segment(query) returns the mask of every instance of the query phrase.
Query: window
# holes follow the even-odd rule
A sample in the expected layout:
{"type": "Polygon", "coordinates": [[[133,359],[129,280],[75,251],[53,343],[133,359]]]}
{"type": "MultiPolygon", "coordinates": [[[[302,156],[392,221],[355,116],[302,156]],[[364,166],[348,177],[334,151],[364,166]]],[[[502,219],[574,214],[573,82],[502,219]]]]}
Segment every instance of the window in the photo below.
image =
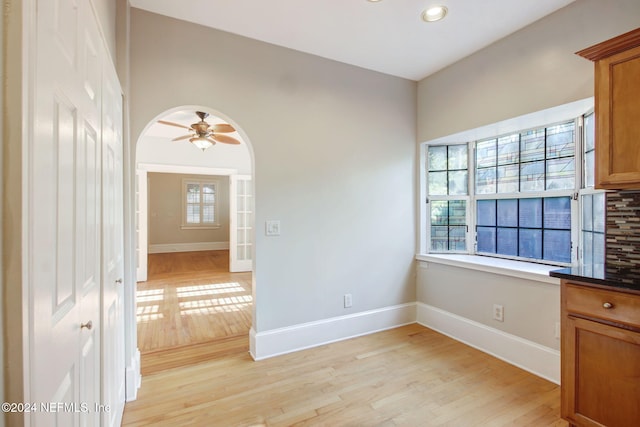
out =
{"type": "Polygon", "coordinates": [[[459,251],[463,252],[467,250],[467,242],[466,238],[467,232],[468,166],[468,152],[466,144],[456,145],[429,146],[427,151],[428,167],[429,196],[432,200],[430,204],[430,222],[431,250],[436,251],[459,251]]]}
{"type": "Polygon", "coordinates": [[[197,181],[184,179],[183,182],[183,228],[189,228],[194,227],[203,228],[218,227],[217,208],[217,181],[201,180],[197,181]]]}
{"type": "Polygon", "coordinates": [[[558,117],[556,123],[517,130],[526,121],[522,117],[447,137],[425,144],[425,169],[424,191],[427,208],[423,217],[426,222],[424,248],[431,253],[466,253],[559,265],[567,265],[579,259],[586,263],[598,263],[604,260],[604,231],[605,199],[604,192],[593,189],[594,173],[593,113],[580,115],[579,110],[584,111],[593,106],[591,99],[544,111],[530,121],[558,117]],[[452,144],[454,140],[468,142],[452,144]]]}

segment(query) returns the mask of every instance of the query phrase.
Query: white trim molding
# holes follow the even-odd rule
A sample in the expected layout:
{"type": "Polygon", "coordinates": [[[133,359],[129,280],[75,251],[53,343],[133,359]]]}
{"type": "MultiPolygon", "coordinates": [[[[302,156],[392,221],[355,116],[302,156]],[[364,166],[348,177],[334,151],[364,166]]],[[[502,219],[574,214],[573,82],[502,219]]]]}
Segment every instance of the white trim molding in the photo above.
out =
{"type": "Polygon", "coordinates": [[[261,332],[257,332],[251,327],[250,334],[250,353],[254,360],[260,360],[305,349],[398,327],[416,322],[416,303],[407,303],[336,317],[261,332]]]}
{"type": "Polygon", "coordinates": [[[137,348],[136,350],[130,361],[130,362],[126,369],[126,375],[125,379],[126,389],[126,402],[130,402],[136,400],[137,396],[137,392],[141,385],[141,375],[140,352],[137,348]]]}
{"type": "Polygon", "coordinates": [[[149,245],[148,254],[161,253],[186,252],[214,250],[229,250],[229,241],[224,242],[208,242],[186,243],[155,244],[149,245]]]}
{"type": "Polygon", "coordinates": [[[560,385],[560,352],[556,350],[471,320],[426,304],[417,302],[417,322],[426,327],[432,329],[527,371],[560,385]]]}

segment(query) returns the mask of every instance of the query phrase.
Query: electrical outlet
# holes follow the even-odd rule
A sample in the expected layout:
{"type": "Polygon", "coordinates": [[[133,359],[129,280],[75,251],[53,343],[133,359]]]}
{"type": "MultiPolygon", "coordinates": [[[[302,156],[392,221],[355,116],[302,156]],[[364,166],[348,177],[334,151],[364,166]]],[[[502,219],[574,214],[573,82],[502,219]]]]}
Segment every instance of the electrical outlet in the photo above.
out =
{"type": "Polygon", "coordinates": [[[493,307],[493,319],[497,321],[502,322],[504,321],[504,308],[502,305],[498,304],[494,304],[493,307]]]}
{"type": "Polygon", "coordinates": [[[344,297],[344,308],[348,308],[352,307],[352,295],[350,294],[345,294],[344,297]]]}

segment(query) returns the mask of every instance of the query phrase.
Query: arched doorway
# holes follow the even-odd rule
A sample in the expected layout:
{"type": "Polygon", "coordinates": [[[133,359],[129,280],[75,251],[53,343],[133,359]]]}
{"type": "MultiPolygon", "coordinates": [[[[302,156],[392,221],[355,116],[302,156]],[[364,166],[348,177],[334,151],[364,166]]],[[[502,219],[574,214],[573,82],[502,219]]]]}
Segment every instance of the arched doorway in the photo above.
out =
{"type": "MultiPolygon", "coordinates": [[[[175,263],[196,262],[201,267],[193,268],[193,281],[186,281],[183,273],[181,286],[149,289],[140,283],[137,297],[138,345],[144,356],[145,350],[199,343],[209,338],[213,340],[220,337],[206,321],[192,322],[188,316],[232,316],[234,312],[246,316],[251,327],[255,291],[251,274],[254,256],[253,181],[253,152],[247,137],[237,124],[219,112],[204,106],[189,105],[172,108],[158,115],[146,126],[136,144],[136,216],[138,281],[146,281],[148,277],[147,265],[152,265],[153,259],[183,259],[175,263]],[[156,329],[165,330],[191,324],[201,325],[202,333],[184,332],[182,338],[165,340],[156,346],[148,344],[149,337],[141,336],[140,321],[163,321],[162,316],[181,317],[156,329]],[[213,139],[218,139],[215,129],[229,123],[235,130],[222,129],[220,140],[226,142],[230,136],[240,144],[217,143],[203,151],[188,140],[196,133],[188,129],[202,120],[214,131],[213,139]],[[221,268],[219,260],[224,259],[223,252],[228,253],[228,266],[223,276],[202,276],[206,263],[216,257],[216,268],[221,268]],[[170,314],[167,308],[161,309],[161,303],[167,304],[170,300],[177,305],[170,314]],[[232,274],[249,271],[249,279],[240,279],[232,274]],[[191,218],[195,214],[204,222],[195,224],[191,218]],[[208,198],[216,201],[209,206],[204,200],[208,198]],[[196,112],[207,113],[207,117],[197,117],[196,112]],[[158,239],[158,232],[152,230],[162,230],[162,239],[158,239]],[[161,199],[164,205],[152,204],[161,199]],[[212,214],[208,223],[206,212],[212,214]],[[196,188],[196,195],[188,193],[196,188]],[[170,198],[173,202],[164,204],[170,198]]],[[[248,343],[248,328],[240,327],[248,343]]],[[[234,328],[230,328],[224,336],[234,335],[234,328]]]]}

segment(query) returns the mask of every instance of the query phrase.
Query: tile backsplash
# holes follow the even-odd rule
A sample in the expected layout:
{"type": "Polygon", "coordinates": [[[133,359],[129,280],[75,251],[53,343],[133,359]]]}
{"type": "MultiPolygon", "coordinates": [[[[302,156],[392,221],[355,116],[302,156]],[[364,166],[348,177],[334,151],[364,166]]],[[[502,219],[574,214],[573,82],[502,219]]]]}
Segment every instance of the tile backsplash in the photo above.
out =
{"type": "Polygon", "coordinates": [[[640,191],[617,191],[607,193],[606,208],[606,259],[605,263],[607,271],[624,272],[625,276],[640,278],[640,191]]]}

